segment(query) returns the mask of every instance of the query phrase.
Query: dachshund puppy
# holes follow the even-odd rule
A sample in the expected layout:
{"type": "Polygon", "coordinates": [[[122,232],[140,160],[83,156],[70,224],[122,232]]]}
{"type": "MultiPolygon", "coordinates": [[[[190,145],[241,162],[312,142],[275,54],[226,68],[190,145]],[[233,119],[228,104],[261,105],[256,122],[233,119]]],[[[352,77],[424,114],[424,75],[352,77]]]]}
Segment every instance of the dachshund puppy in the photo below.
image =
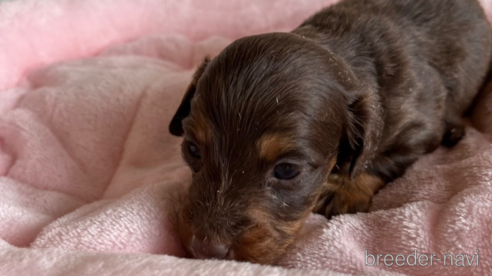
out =
{"type": "Polygon", "coordinates": [[[454,146],[465,133],[461,118],[481,86],[488,69],[492,51],[492,31],[478,0],[345,0],[315,14],[290,33],[271,33],[246,37],[235,41],[212,60],[206,60],[198,69],[169,127],[172,135],[183,136],[182,153],[193,172],[193,180],[188,193],[179,204],[178,223],[184,245],[193,257],[237,260],[268,264],[274,263],[293,241],[311,212],[320,213],[329,218],[334,215],[367,211],[373,195],[385,184],[404,174],[405,170],[421,156],[434,150],[440,145],[454,146]]]}

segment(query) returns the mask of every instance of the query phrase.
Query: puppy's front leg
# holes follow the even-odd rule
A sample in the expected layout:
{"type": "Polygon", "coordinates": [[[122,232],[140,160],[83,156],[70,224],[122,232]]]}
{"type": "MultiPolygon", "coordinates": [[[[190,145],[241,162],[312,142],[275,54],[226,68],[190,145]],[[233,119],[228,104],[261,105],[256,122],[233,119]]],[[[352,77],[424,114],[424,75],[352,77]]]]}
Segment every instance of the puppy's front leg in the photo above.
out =
{"type": "Polygon", "coordinates": [[[338,174],[334,174],[330,175],[328,180],[322,187],[323,190],[318,200],[313,212],[324,215],[329,219],[333,216],[349,213],[365,212],[368,210],[373,196],[384,184],[383,180],[376,176],[366,173],[362,173],[352,180],[338,174]]]}

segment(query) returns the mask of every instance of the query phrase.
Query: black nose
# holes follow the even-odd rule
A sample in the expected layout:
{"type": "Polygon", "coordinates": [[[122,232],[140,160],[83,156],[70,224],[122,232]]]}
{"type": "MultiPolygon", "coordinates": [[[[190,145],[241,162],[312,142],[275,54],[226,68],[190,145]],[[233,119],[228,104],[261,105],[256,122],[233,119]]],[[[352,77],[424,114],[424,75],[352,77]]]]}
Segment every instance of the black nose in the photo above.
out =
{"type": "Polygon", "coordinates": [[[229,251],[229,247],[223,244],[215,243],[208,241],[210,240],[205,240],[199,239],[194,236],[192,239],[191,246],[195,258],[202,259],[224,259],[229,251]]]}

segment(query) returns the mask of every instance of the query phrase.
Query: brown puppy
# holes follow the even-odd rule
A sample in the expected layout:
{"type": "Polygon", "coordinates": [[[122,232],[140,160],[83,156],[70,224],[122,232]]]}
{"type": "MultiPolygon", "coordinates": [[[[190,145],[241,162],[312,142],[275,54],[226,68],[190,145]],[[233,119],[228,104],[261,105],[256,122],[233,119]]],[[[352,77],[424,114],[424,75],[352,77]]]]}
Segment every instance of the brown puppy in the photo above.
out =
{"type": "Polygon", "coordinates": [[[465,134],[460,119],[474,97],[486,74],[492,50],[491,28],[477,0],[345,0],[314,15],[291,33],[271,33],[238,39],[211,61],[206,60],[196,73],[170,126],[171,134],[183,136],[182,153],[194,173],[193,182],[179,209],[179,225],[183,241],[192,256],[199,258],[233,259],[267,264],[275,261],[295,238],[306,218],[313,211],[327,216],[368,210],[372,195],[385,184],[402,175],[408,167],[421,156],[436,149],[440,143],[451,147],[465,134]]]}

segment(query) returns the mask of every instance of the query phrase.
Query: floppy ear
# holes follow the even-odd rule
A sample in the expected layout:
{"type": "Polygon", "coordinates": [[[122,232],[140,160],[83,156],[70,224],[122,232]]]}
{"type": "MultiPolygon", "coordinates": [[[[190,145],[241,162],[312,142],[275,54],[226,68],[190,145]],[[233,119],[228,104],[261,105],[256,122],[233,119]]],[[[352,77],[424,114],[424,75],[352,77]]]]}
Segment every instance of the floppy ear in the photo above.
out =
{"type": "Polygon", "coordinates": [[[348,105],[347,131],[346,135],[351,149],[349,172],[350,179],[357,177],[367,166],[368,161],[372,159],[377,150],[378,142],[382,134],[383,125],[378,95],[370,90],[365,92],[356,92],[350,95],[349,94],[348,105]]]}
{"type": "Polygon", "coordinates": [[[169,131],[172,135],[177,136],[183,136],[184,132],[182,125],[182,120],[189,116],[191,109],[191,101],[195,94],[197,84],[204,71],[210,60],[209,57],[206,57],[203,62],[196,71],[193,76],[192,81],[188,87],[180,105],[177,110],[171,121],[169,127],[169,131]]]}

